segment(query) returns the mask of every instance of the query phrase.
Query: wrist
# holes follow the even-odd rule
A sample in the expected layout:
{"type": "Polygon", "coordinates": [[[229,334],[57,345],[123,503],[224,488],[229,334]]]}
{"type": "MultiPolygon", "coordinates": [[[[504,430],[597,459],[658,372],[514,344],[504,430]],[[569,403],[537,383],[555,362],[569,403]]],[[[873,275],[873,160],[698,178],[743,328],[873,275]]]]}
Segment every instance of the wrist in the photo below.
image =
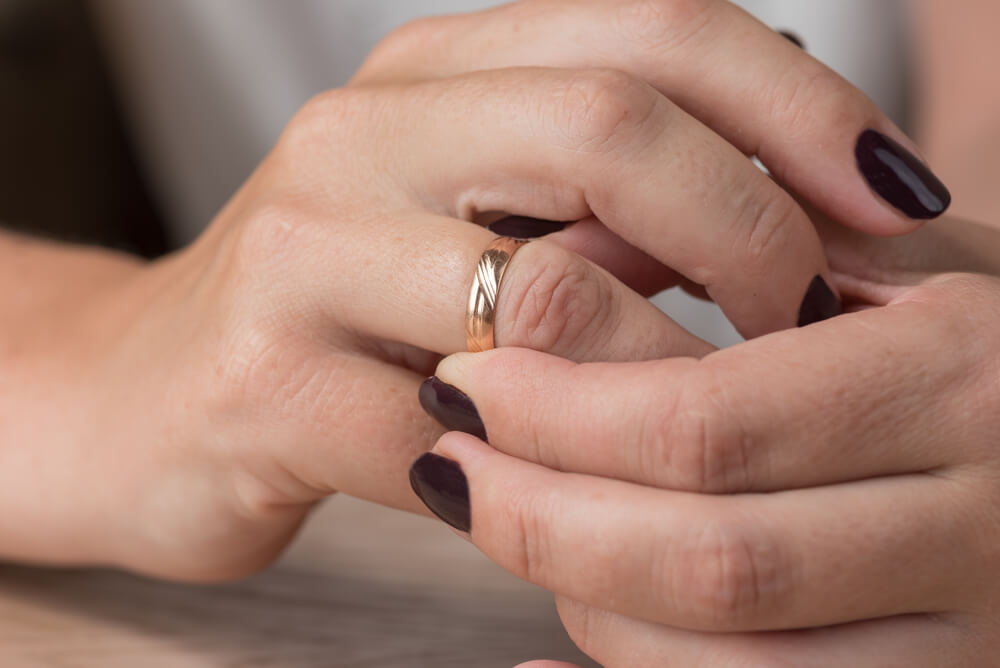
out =
{"type": "Polygon", "coordinates": [[[12,288],[0,300],[0,314],[7,321],[0,347],[0,362],[4,369],[4,381],[0,386],[0,481],[0,553],[4,558],[47,563],[73,565],[103,562],[105,503],[122,471],[104,457],[108,447],[101,432],[118,390],[104,381],[105,370],[112,361],[113,343],[128,305],[124,303],[149,265],[122,254],[3,236],[0,241],[12,288]]]}

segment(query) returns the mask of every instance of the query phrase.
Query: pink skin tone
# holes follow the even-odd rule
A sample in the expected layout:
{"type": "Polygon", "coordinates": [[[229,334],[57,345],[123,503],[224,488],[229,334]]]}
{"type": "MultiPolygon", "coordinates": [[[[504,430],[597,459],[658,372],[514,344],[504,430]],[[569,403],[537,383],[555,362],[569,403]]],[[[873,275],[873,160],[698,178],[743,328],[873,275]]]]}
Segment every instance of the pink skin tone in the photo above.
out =
{"type": "Polygon", "coordinates": [[[706,1],[531,0],[483,13],[418,22],[386,39],[347,88],[319,95],[299,113],[273,151],[194,245],[153,264],[102,251],[0,237],[5,329],[0,431],[0,557],[68,565],[108,564],[170,579],[213,581],[253,573],[276,558],[315,502],[338,491],[414,512],[427,512],[405,483],[410,462],[430,448],[463,464],[472,493],[473,541],[497,562],[556,591],[566,626],[583,649],[610,668],[782,660],[796,666],[874,665],[872,657],[898,657],[907,666],[977,665],[971,652],[1000,647],[988,566],[999,542],[990,532],[994,494],[992,350],[999,246],[989,229],[950,220],[923,228],[873,194],[854,166],[853,139],[869,128],[915,148],[863,95],[797,48],[727,3],[706,1]],[[506,348],[474,358],[460,353],[468,276],[493,235],[479,225],[495,211],[580,223],[521,250],[510,265],[498,308],[497,339],[506,348]],[[752,342],[720,353],[654,309],[642,296],[678,284],[710,295],[752,342]],[[471,395],[482,412],[494,446],[441,430],[416,404],[417,388],[433,370],[471,395]],[[806,287],[818,275],[859,312],[794,332],[806,287]],[[641,465],[666,458],[635,427],[672,424],[657,392],[690,409],[675,468],[641,465]],[[704,519],[715,542],[689,542],[693,517],[704,519]],[[760,551],[798,567],[785,573],[763,568],[760,551]],[[763,177],[743,155],[759,154],[783,187],[763,177]],[[680,393],[679,375],[715,394],[680,393]],[[616,541],[599,545],[590,540],[595,522],[616,541]],[[670,597],[650,584],[656,575],[682,596],[670,597]],[[786,629],[848,622],[825,631],[795,632],[786,629]],[[728,447],[752,442],[745,462],[728,447]],[[578,380],[578,392],[552,391],[578,380]]]}

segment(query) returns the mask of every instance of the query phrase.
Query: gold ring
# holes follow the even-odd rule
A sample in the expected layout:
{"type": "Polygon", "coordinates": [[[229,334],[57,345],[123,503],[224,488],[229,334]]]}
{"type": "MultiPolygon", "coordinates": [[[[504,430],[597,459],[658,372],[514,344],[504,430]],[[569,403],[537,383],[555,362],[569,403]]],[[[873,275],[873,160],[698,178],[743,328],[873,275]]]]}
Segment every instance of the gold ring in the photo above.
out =
{"type": "Polygon", "coordinates": [[[493,349],[495,345],[494,334],[495,312],[501,282],[508,264],[514,255],[527,241],[504,237],[498,237],[483,252],[476,269],[469,296],[466,320],[466,333],[468,350],[475,353],[493,349]]]}

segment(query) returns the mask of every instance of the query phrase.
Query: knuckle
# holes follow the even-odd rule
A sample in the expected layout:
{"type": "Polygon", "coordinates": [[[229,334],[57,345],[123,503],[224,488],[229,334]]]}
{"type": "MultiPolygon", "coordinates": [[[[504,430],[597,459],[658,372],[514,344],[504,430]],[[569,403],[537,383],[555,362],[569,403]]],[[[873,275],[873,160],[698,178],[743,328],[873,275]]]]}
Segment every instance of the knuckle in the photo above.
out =
{"type": "Polygon", "coordinates": [[[715,0],[625,0],[616,4],[615,24],[619,33],[630,43],[635,43],[647,48],[654,47],[674,46],[700,32],[709,22],[715,0]]]}
{"type": "Polygon", "coordinates": [[[867,116],[871,115],[871,103],[862,93],[833,71],[818,62],[806,62],[800,66],[790,68],[786,75],[775,79],[773,85],[763,89],[765,108],[770,110],[776,121],[792,136],[813,132],[817,124],[822,124],[825,134],[857,131],[859,109],[867,116]]]}
{"type": "Polygon", "coordinates": [[[543,242],[536,242],[523,249],[517,257],[519,270],[506,275],[498,309],[497,330],[498,344],[529,348],[573,358],[586,354],[587,350],[597,347],[606,336],[617,308],[609,279],[583,259],[560,247],[543,242]]]}
{"type": "Polygon", "coordinates": [[[405,23],[389,33],[377,44],[368,57],[354,80],[355,84],[365,84],[384,81],[393,77],[398,71],[403,72],[409,69],[416,54],[426,53],[428,46],[444,36],[447,22],[446,17],[423,17],[405,23]]]}
{"type": "Polygon", "coordinates": [[[722,631],[746,630],[751,625],[762,622],[772,613],[788,587],[787,572],[784,568],[776,545],[772,539],[733,522],[708,524],[693,535],[682,549],[684,553],[676,560],[677,568],[668,574],[674,586],[666,590],[672,592],[674,601],[685,601],[685,612],[707,629],[722,631]]]}
{"type": "Polygon", "coordinates": [[[253,212],[243,218],[230,234],[232,271],[235,280],[241,283],[251,282],[255,288],[270,283],[274,277],[271,272],[279,271],[283,265],[310,245],[303,237],[309,236],[314,226],[313,218],[298,204],[276,192],[253,204],[253,212]]]}
{"type": "Polygon", "coordinates": [[[209,404],[215,407],[213,413],[221,415],[240,412],[261,405],[263,398],[258,395],[261,388],[275,388],[284,383],[283,376],[275,362],[281,359],[282,337],[266,319],[241,318],[237,326],[228,328],[219,338],[213,357],[218,360],[211,385],[209,404]]]}
{"type": "Polygon", "coordinates": [[[217,405],[255,409],[279,407],[290,413],[303,408],[304,389],[312,384],[319,369],[305,355],[309,348],[302,333],[321,324],[306,306],[308,299],[297,282],[289,280],[288,267],[301,260],[302,249],[310,247],[316,236],[313,230],[318,224],[291,205],[276,201],[261,204],[230,232],[224,244],[229,247],[217,268],[220,280],[214,283],[222,293],[215,301],[224,305],[215,315],[218,325],[213,358],[218,360],[211,391],[217,405]],[[270,402],[274,394],[282,394],[288,401],[270,402]]]}
{"type": "Polygon", "coordinates": [[[557,95],[556,126],[565,129],[574,147],[578,150],[590,152],[606,152],[629,144],[646,125],[658,105],[658,96],[649,85],[624,72],[611,69],[597,69],[576,74],[568,79],[557,95]]]}
{"type": "Polygon", "coordinates": [[[219,417],[227,424],[236,424],[250,416],[255,423],[272,420],[286,425],[291,433],[314,416],[336,423],[350,417],[346,414],[352,402],[344,399],[344,393],[329,394],[330,386],[338,378],[343,379],[344,361],[326,360],[317,348],[283,313],[276,309],[271,312],[258,312],[249,317],[236,315],[213,347],[213,358],[216,362],[215,372],[209,382],[208,414],[219,417]]]}
{"type": "Polygon", "coordinates": [[[358,90],[341,88],[323,92],[312,97],[295,114],[285,128],[275,150],[279,157],[286,157],[293,164],[305,163],[303,156],[315,155],[317,150],[338,146],[351,137],[357,135],[358,125],[370,116],[371,106],[368,102],[369,96],[358,90]]]}
{"type": "Polygon", "coordinates": [[[645,469],[660,472],[656,477],[668,488],[711,494],[735,493],[751,489],[752,479],[750,460],[753,443],[752,438],[727,412],[724,389],[703,363],[695,362],[668,407],[651,416],[651,422],[643,431],[645,469]]]}
{"type": "Polygon", "coordinates": [[[747,270],[763,273],[770,270],[774,257],[780,257],[786,251],[800,218],[804,216],[795,201],[783,191],[767,183],[767,188],[763,191],[756,189],[746,195],[744,200],[738,203],[734,221],[735,229],[732,238],[740,240],[747,270]]]}

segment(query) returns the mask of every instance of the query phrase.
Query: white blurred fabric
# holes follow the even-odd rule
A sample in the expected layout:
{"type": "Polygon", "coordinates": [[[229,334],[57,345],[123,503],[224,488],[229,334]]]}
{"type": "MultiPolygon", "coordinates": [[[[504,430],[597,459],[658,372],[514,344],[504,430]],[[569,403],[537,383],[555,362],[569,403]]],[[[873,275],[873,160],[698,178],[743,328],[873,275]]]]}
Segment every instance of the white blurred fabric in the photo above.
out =
{"type": "MultiPolygon", "coordinates": [[[[271,147],[288,119],[312,94],[344,84],[378,40],[396,26],[419,16],[475,10],[498,4],[495,0],[98,0],[98,15],[140,152],[177,243],[195,238],[271,147]]],[[[906,71],[898,0],[742,0],[741,4],[776,29],[790,29],[804,39],[810,52],[833,67],[870,95],[889,114],[898,119],[904,111],[906,71]]],[[[657,299],[659,305],[694,332],[721,346],[740,339],[714,306],[701,304],[673,290],[657,299]]]]}

